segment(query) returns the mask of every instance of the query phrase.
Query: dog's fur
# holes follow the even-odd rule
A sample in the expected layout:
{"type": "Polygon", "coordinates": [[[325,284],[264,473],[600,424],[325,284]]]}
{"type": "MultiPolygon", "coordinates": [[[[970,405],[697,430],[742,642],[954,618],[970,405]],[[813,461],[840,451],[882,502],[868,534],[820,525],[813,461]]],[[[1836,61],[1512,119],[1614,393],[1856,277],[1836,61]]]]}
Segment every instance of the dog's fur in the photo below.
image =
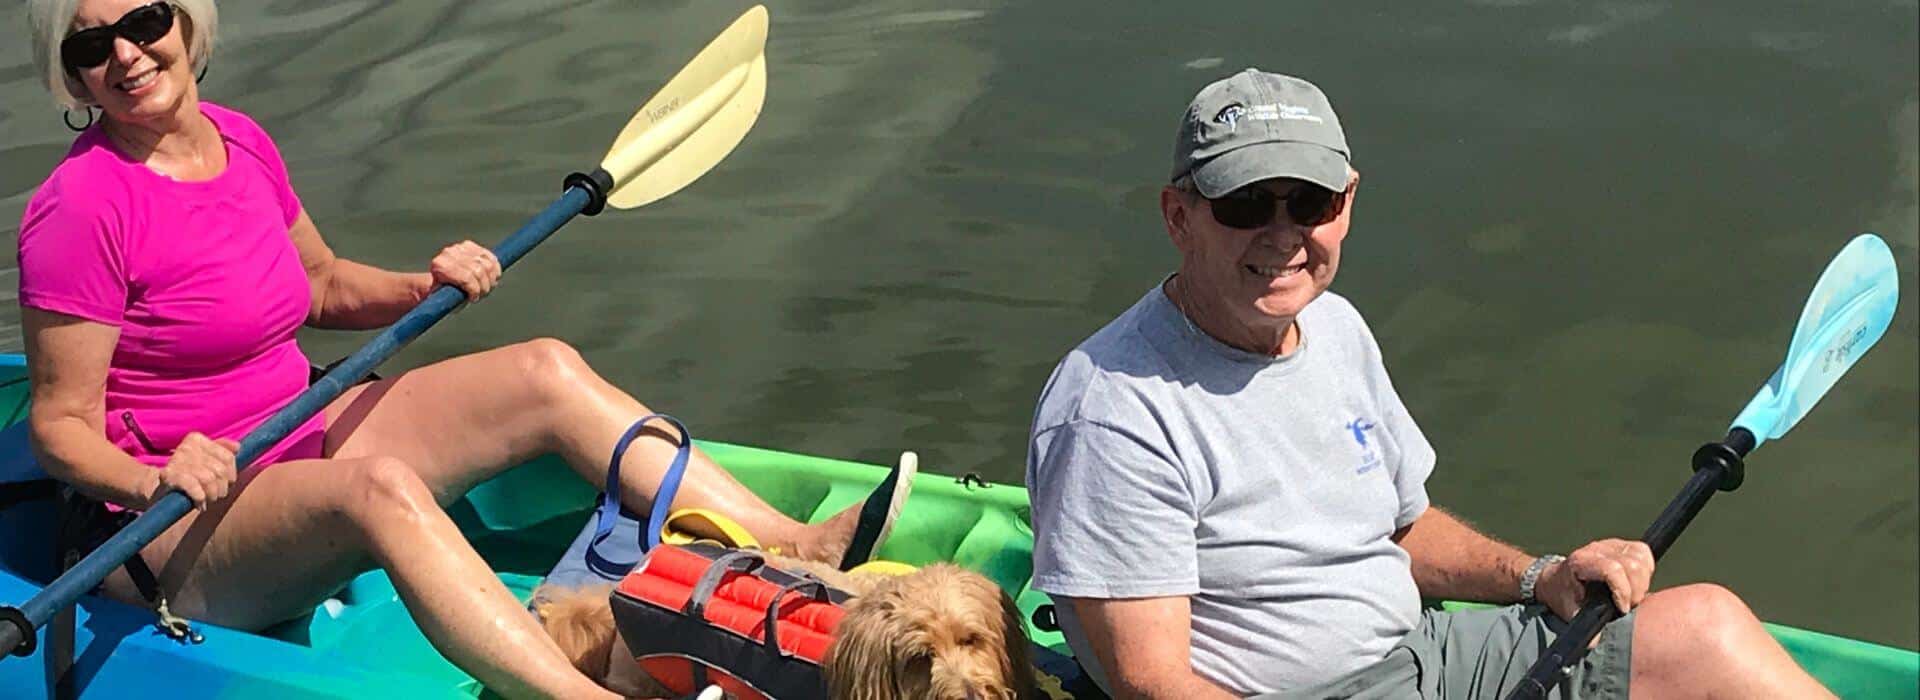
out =
{"type": "MultiPolygon", "coordinates": [[[[902,576],[853,576],[819,564],[779,558],[772,564],[789,571],[806,571],[854,595],[837,630],[823,669],[834,700],[892,700],[898,698],[949,700],[1029,700],[1042,697],[1036,689],[1020,612],[1000,586],[981,575],[953,565],[936,564],[902,576]]],[[[650,681],[618,639],[609,602],[611,585],[573,589],[544,587],[536,593],[536,608],[548,633],[578,669],[615,692],[631,697],[664,696],[667,692],[650,681]]]]}
{"type": "Polygon", "coordinates": [[[1010,597],[994,582],[976,573],[952,565],[936,564],[906,575],[882,579],[850,604],[828,652],[824,671],[832,698],[839,700],[891,700],[897,698],[927,698],[941,700],[1027,700],[1041,697],[1036,689],[1021,614],[1010,597]]]}
{"type": "Polygon", "coordinates": [[[611,690],[627,697],[658,697],[666,695],[665,689],[653,684],[632,685],[614,682],[610,675],[617,640],[609,599],[614,586],[610,584],[577,588],[543,587],[536,590],[534,608],[545,630],[576,669],[611,690]]]}

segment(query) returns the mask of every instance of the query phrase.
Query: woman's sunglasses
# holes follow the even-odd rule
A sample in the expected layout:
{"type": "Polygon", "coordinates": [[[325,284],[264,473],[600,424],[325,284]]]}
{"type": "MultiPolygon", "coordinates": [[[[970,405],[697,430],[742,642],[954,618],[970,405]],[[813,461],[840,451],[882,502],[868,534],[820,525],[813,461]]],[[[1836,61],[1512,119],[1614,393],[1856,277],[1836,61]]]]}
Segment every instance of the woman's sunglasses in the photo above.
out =
{"type": "Polygon", "coordinates": [[[1331,222],[1341,214],[1350,191],[1332,191],[1316,185],[1301,183],[1282,196],[1256,184],[1243,187],[1218,198],[1208,198],[1213,217],[1221,225],[1237,229],[1255,229],[1264,227],[1272,221],[1283,202],[1290,220],[1302,226],[1318,226],[1331,222]]]}
{"type": "Polygon", "coordinates": [[[133,9],[111,24],[82,30],[67,36],[60,44],[62,62],[71,72],[102,65],[112,56],[114,43],[117,37],[122,37],[139,46],[145,46],[165,36],[174,27],[174,8],[166,2],[156,2],[133,9]]]}

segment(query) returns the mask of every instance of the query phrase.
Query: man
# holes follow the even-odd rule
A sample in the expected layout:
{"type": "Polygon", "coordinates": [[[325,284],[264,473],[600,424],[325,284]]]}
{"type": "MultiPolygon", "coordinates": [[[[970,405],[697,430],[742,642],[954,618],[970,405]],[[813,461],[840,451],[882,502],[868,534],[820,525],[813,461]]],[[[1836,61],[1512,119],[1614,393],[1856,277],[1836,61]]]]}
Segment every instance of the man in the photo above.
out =
{"type": "Polygon", "coordinates": [[[1337,270],[1359,179],[1335,113],[1319,89],[1302,79],[1248,70],[1201,89],[1182,117],[1171,184],[1160,195],[1163,223],[1182,260],[1177,271],[1063,359],[1043,392],[1034,422],[1027,474],[1035,535],[1035,586],[1055,597],[1060,621],[1081,663],[1114,696],[1195,700],[1275,693],[1288,697],[1499,697],[1511,688],[1583,601],[1585,581],[1604,581],[1617,607],[1637,610],[1609,626],[1563,688],[1574,697],[1827,697],[1825,690],[1798,668],[1740,600],[1722,588],[1701,584],[1648,594],[1654,563],[1645,544],[1615,539],[1596,541],[1561,557],[1534,557],[1483,535],[1429,502],[1424,485],[1436,456],[1392,387],[1373,337],[1354,306],[1327,290],[1337,270]],[[1422,610],[1422,597],[1524,604],[1455,614],[1422,610]]]}

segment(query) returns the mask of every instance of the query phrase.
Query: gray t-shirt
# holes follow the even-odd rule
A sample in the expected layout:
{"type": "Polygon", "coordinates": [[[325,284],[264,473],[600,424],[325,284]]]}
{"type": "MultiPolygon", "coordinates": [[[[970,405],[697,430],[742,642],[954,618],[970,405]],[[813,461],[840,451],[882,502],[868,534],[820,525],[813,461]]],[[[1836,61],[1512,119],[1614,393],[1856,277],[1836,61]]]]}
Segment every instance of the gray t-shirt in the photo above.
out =
{"type": "MultiPolygon", "coordinates": [[[[1325,292],[1298,315],[1302,344],[1282,359],[1248,353],[1221,343],[1194,327],[1157,286],[1130,309],[1082,343],[1059,364],[1041,396],[1032,431],[1026,478],[1032,501],[1035,587],[1050,594],[1100,599],[1189,596],[1192,610],[1192,663],[1196,673],[1242,696],[1311,685],[1378,661],[1418,623],[1421,603],[1406,554],[1390,537],[1423,513],[1429,504],[1424,486],[1436,456],[1391,386],[1376,343],[1358,312],[1342,297],[1325,292]]],[[[1057,614],[1078,658],[1101,684],[1107,683],[1069,605],[1060,605],[1057,614]]]]}

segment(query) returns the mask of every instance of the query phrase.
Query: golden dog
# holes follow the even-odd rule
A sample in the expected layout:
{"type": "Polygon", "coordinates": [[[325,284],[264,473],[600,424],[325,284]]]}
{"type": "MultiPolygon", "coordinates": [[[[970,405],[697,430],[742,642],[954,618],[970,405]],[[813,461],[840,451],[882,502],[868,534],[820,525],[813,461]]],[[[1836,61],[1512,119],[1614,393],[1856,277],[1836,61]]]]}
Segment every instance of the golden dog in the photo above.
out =
{"type": "MultiPolygon", "coordinates": [[[[854,595],[829,647],[823,671],[834,700],[1030,700],[1038,698],[1020,611],[999,586],[977,573],[949,564],[935,564],[901,576],[853,576],[816,563],[773,557],[770,563],[789,571],[806,571],[854,595]]],[[[536,593],[536,608],[548,633],[577,668],[611,690],[630,697],[656,697],[668,694],[645,674],[619,638],[609,602],[611,585],[576,589],[543,588],[536,593]]]]}

